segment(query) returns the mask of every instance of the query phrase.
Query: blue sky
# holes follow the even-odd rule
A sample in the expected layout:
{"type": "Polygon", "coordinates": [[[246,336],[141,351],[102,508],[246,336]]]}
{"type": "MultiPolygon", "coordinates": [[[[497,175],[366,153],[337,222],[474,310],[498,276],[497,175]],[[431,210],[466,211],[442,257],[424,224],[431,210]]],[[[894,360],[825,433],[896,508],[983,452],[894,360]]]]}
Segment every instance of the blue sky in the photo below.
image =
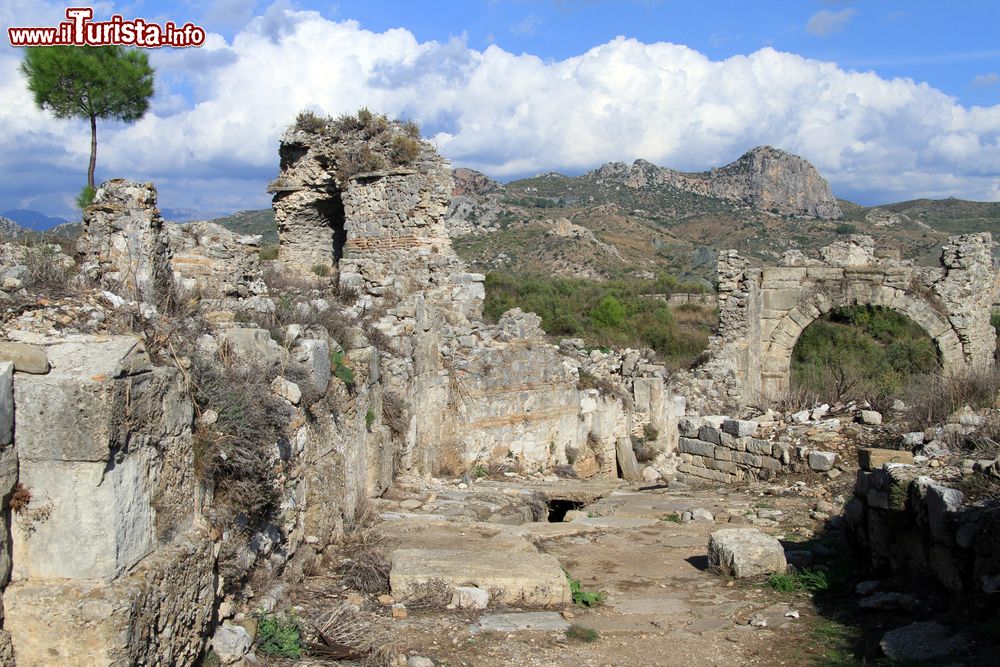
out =
{"type": "MultiPolygon", "coordinates": [[[[159,89],[150,115],[132,127],[102,124],[97,177],[123,176],[157,183],[162,206],[206,215],[268,205],[264,187],[277,171],[277,143],[281,130],[302,107],[336,115],[363,106],[415,119],[453,164],[475,167],[501,180],[552,170],[578,174],[608,161],[642,159],[695,171],[730,162],[753,145],[768,143],[805,156],[830,180],[835,194],[867,204],[925,196],[1000,200],[1000,2],[981,0],[956,3],[909,1],[682,2],[670,0],[472,0],[464,2],[309,2],[304,0],[185,2],[132,1],[95,4],[96,14],[199,23],[211,33],[200,50],[151,52],[159,89]]],[[[0,50],[0,95],[12,102],[0,111],[0,211],[23,206],[66,217],[86,170],[87,134],[83,122],[59,121],[31,109],[16,68],[21,54],[4,42],[0,50]]],[[[66,5],[34,0],[0,0],[0,26],[55,23],[66,5]]]]}

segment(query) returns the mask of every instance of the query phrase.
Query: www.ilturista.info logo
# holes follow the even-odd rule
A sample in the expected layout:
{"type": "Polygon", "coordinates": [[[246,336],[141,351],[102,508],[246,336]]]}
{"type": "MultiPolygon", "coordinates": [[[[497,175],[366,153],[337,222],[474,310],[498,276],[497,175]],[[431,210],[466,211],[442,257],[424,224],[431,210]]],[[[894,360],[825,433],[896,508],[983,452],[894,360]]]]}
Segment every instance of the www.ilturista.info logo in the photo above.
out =
{"type": "Polygon", "coordinates": [[[167,47],[197,47],[204,43],[206,36],[204,29],[189,22],[180,27],[170,20],[162,26],[142,19],[126,20],[120,15],[113,15],[109,21],[93,21],[93,8],[72,7],[65,10],[67,20],[54,27],[8,27],[8,37],[12,46],[89,46],[116,45],[148,48],[167,47]]]}

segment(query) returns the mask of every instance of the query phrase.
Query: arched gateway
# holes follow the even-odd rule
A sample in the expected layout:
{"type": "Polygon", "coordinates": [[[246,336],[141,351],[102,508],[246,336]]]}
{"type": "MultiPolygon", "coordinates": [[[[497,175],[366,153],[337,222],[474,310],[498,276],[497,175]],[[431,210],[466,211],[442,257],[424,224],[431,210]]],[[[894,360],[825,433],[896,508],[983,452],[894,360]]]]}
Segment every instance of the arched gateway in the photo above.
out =
{"type": "Polygon", "coordinates": [[[857,235],[820,249],[820,259],[810,259],[795,251],[786,254],[782,266],[753,268],[733,250],[722,254],[719,260],[720,331],[710,344],[710,360],[699,374],[712,374],[728,386],[720,395],[723,405],[746,404],[777,396],[788,389],[792,351],[803,329],[835,307],[858,304],[888,307],[909,317],[935,339],[945,374],[991,365],[997,339],[990,323],[990,311],[999,287],[992,261],[990,233],[953,236],[943,248],[940,267],[919,267],[898,258],[898,253],[876,252],[872,237],[857,235]]]}

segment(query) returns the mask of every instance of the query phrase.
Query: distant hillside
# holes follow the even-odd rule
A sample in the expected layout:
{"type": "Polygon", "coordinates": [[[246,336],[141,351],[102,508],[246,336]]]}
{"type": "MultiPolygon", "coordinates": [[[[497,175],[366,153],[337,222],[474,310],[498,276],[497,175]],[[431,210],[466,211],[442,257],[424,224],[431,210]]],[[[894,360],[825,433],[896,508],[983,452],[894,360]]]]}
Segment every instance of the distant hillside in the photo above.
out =
{"type": "Polygon", "coordinates": [[[38,211],[23,209],[15,209],[4,212],[0,215],[13,221],[23,227],[38,231],[43,231],[48,230],[56,226],[67,223],[66,219],[48,216],[38,211]]]}
{"type": "Polygon", "coordinates": [[[236,233],[262,235],[262,244],[273,244],[278,242],[278,238],[273,209],[264,209],[262,210],[246,210],[237,212],[231,215],[214,219],[210,221],[219,224],[236,233]]]}

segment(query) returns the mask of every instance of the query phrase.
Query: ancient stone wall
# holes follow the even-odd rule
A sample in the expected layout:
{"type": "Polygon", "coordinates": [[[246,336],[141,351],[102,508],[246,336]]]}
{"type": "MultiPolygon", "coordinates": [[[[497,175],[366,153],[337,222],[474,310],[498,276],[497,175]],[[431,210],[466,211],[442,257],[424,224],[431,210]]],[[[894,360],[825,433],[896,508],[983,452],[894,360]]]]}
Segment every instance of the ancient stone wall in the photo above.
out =
{"type": "Polygon", "coordinates": [[[78,249],[84,259],[83,270],[92,278],[134,300],[158,304],[171,285],[168,247],[162,219],[157,208],[157,193],[151,183],[141,184],[121,179],[113,179],[102,184],[96,192],[93,203],[83,212],[83,232],[78,243],[78,249]]]}
{"type": "Polygon", "coordinates": [[[720,327],[710,344],[707,364],[677,384],[680,391],[710,410],[735,410],[764,398],[777,396],[788,389],[791,357],[795,343],[805,327],[835,307],[859,304],[888,307],[909,317],[934,339],[945,374],[991,365],[996,340],[989,323],[990,307],[997,293],[997,279],[990,256],[992,241],[988,233],[952,237],[942,250],[941,268],[918,267],[887,252],[877,252],[871,237],[856,235],[821,249],[820,258],[810,259],[797,252],[787,253],[782,266],[753,269],[733,251],[719,255],[720,327]],[[717,384],[711,388],[705,380],[715,377],[717,384]]]}
{"type": "Polygon", "coordinates": [[[1000,525],[994,507],[966,505],[962,492],[949,486],[948,482],[922,475],[916,466],[888,462],[882,467],[859,470],[853,498],[846,507],[845,516],[848,532],[867,569],[877,576],[895,575],[920,580],[928,575],[949,590],[955,592],[1000,592],[1000,559],[997,548],[1000,537],[1000,525]]]}

